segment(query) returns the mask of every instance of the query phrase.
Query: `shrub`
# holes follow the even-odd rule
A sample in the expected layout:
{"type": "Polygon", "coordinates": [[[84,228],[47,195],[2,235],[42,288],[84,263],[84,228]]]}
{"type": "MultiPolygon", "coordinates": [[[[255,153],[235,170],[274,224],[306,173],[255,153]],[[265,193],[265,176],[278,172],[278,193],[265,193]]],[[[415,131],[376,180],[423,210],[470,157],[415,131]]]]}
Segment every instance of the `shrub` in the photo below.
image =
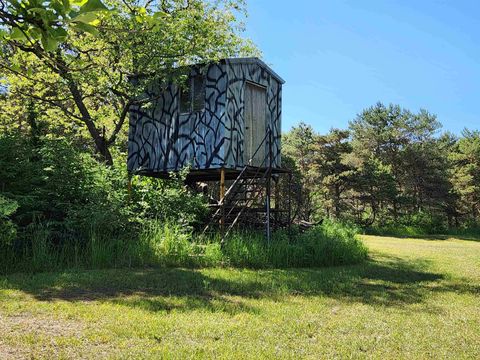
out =
{"type": "Polygon", "coordinates": [[[185,230],[182,226],[171,222],[162,222],[154,221],[149,223],[141,234],[139,242],[146,252],[144,258],[150,258],[149,265],[176,266],[186,266],[190,265],[189,256],[193,251],[193,245],[191,241],[191,234],[185,230]]]}
{"type": "Polygon", "coordinates": [[[225,257],[222,251],[218,237],[213,239],[207,240],[199,235],[195,236],[189,228],[177,223],[169,221],[161,222],[157,220],[146,223],[138,241],[130,250],[134,255],[134,263],[144,266],[175,266],[188,267],[211,266],[218,266],[225,262],[225,257]]]}
{"type": "Polygon", "coordinates": [[[10,218],[13,213],[17,210],[18,206],[17,202],[0,195],[0,273],[8,270],[16,261],[15,251],[12,244],[17,234],[17,228],[10,218]]]}
{"type": "MultiPolygon", "coordinates": [[[[132,192],[128,191],[128,175],[121,158],[116,160],[120,167],[107,167],[99,163],[90,155],[80,150],[64,139],[43,139],[33,142],[24,137],[0,136],[0,251],[0,261],[4,269],[37,270],[62,266],[120,266],[128,261],[120,261],[120,254],[131,248],[136,248],[132,245],[143,227],[154,219],[192,226],[205,211],[206,207],[201,196],[192,195],[184,185],[181,176],[172,181],[142,177],[133,177],[132,192]],[[52,252],[56,254],[53,258],[39,259],[52,252]]],[[[129,264],[134,260],[129,257],[129,264]]]]}
{"type": "Polygon", "coordinates": [[[445,234],[448,230],[448,224],[446,218],[426,212],[420,211],[398,217],[398,218],[395,222],[391,220],[389,222],[381,223],[377,223],[365,229],[366,232],[370,234],[381,235],[386,235],[404,237],[417,237],[432,234],[445,234]]]}
{"type": "Polygon", "coordinates": [[[450,229],[445,233],[453,236],[470,237],[477,239],[480,239],[480,223],[470,222],[471,223],[467,223],[462,227],[461,227],[450,229]]]}
{"type": "Polygon", "coordinates": [[[259,233],[237,233],[226,239],[224,253],[232,265],[236,266],[257,267],[310,267],[327,266],[357,263],[363,261],[367,255],[367,249],[358,238],[358,232],[355,227],[326,220],[322,225],[317,226],[303,233],[294,230],[290,236],[284,231],[275,232],[271,242],[267,243],[263,235],[259,233]]]}
{"type": "Polygon", "coordinates": [[[10,216],[15,213],[18,207],[18,203],[5,197],[0,194],[0,246],[6,246],[10,245],[12,240],[16,237],[17,230],[15,224],[11,220],[10,216]]]}

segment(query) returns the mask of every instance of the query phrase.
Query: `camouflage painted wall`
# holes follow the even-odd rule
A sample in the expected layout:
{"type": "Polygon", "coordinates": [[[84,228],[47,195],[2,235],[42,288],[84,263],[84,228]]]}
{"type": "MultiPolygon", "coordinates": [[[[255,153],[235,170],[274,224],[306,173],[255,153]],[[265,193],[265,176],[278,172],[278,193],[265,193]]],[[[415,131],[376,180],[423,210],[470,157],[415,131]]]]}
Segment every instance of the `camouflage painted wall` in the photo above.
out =
{"type": "MultiPolygon", "coordinates": [[[[269,71],[262,66],[254,59],[235,59],[231,60],[226,60],[228,84],[227,91],[227,117],[225,127],[226,130],[225,159],[226,164],[236,164],[239,166],[244,166],[244,158],[243,154],[245,122],[244,109],[245,82],[249,81],[266,87],[267,91],[267,110],[266,119],[267,123],[266,130],[269,125],[273,133],[273,167],[280,167],[281,163],[280,151],[281,147],[281,97],[282,83],[269,71]]],[[[265,154],[268,154],[268,145],[266,142],[265,147],[265,154]]]]}
{"type": "Polygon", "coordinates": [[[157,173],[180,170],[188,165],[195,169],[217,169],[221,167],[236,168],[243,168],[244,98],[244,85],[247,80],[267,87],[267,121],[272,127],[275,141],[273,145],[274,165],[280,167],[281,101],[281,80],[260,61],[256,59],[232,59],[209,65],[206,71],[205,110],[188,114],[179,114],[179,89],[173,85],[168,87],[166,91],[160,92],[159,88],[148,89],[147,94],[156,99],[148,106],[131,108],[130,119],[128,153],[128,170],[134,172],[157,173]]]}

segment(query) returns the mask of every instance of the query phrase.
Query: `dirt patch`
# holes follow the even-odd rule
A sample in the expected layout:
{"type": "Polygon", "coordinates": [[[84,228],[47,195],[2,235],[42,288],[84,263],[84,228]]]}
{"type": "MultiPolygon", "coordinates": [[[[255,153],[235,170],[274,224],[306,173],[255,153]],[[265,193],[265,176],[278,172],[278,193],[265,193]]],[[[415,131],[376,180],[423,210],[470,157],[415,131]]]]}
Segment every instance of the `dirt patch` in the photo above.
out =
{"type": "Polygon", "coordinates": [[[0,314],[0,360],[9,359],[55,359],[59,358],[78,359],[99,359],[110,358],[118,352],[111,344],[105,343],[101,340],[97,341],[89,339],[87,335],[93,328],[87,324],[77,321],[52,318],[47,316],[38,316],[28,313],[9,315],[0,314]]]}
{"type": "Polygon", "coordinates": [[[51,339],[50,345],[54,345],[56,338],[63,337],[81,337],[84,327],[81,323],[50,318],[46,318],[36,317],[30,314],[25,313],[11,316],[7,316],[0,314],[0,359],[25,359],[35,357],[39,355],[46,355],[45,352],[49,353],[48,346],[42,345],[38,348],[30,347],[22,342],[22,337],[29,335],[45,337],[51,339]]]}
{"type": "Polygon", "coordinates": [[[11,346],[10,345],[2,344],[2,339],[0,339],[0,358],[1,360],[14,359],[25,359],[29,358],[28,353],[23,348],[11,346]]]}
{"type": "Polygon", "coordinates": [[[33,316],[30,314],[21,314],[10,316],[5,316],[0,314],[0,334],[17,333],[23,333],[27,332],[49,336],[79,336],[82,332],[84,328],[82,324],[78,322],[47,318],[41,318],[33,316]]]}

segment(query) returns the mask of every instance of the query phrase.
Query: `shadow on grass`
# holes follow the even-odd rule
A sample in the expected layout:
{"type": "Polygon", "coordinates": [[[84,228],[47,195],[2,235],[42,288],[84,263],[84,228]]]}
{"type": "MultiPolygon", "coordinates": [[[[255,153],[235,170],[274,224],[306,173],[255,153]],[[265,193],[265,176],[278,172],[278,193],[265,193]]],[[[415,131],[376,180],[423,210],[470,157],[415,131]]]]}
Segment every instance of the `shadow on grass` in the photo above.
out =
{"type": "Polygon", "coordinates": [[[46,273],[34,275],[14,274],[0,279],[0,294],[2,289],[17,289],[29,294],[41,301],[92,301],[107,302],[157,312],[200,310],[233,314],[244,312],[259,312],[257,309],[246,304],[244,300],[260,298],[280,300],[290,295],[313,296],[323,296],[338,299],[343,301],[386,306],[399,306],[424,302],[432,292],[448,292],[480,294],[480,286],[469,284],[467,280],[453,282],[440,274],[429,271],[429,263],[425,261],[408,262],[398,257],[377,256],[375,260],[370,260],[360,265],[313,269],[281,269],[264,270],[208,269],[203,270],[183,269],[111,270],[99,270],[57,273],[46,273]]]}

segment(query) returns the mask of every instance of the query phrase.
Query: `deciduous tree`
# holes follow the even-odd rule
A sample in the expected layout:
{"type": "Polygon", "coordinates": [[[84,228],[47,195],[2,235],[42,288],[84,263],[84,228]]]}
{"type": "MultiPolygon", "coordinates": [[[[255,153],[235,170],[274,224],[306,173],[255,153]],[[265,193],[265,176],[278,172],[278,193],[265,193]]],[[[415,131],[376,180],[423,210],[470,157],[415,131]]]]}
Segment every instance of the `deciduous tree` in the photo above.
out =
{"type": "Polygon", "coordinates": [[[14,1],[0,0],[0,44],[2,51],[0,58],[0,76],[3,80],[5,92],[17,99],[32,99],[49,109],[57,109],[73,128],[79,124],[93,142],[97,151],[107,163],[111,164],[113,160],[109,149],[116,141],[123,128],[131,105],[153,100],[141,95],[147,83],[165,84],[182,76],[182,65],[209,61],[254,51],[250,43],[239,36],[242,27],[238,17],[243,16],[244,8],[242,0],[203,1],[199,0],[164,0],[160,1],[142,0],[103,1],[99,0],[36,0],[14,1]]]}

